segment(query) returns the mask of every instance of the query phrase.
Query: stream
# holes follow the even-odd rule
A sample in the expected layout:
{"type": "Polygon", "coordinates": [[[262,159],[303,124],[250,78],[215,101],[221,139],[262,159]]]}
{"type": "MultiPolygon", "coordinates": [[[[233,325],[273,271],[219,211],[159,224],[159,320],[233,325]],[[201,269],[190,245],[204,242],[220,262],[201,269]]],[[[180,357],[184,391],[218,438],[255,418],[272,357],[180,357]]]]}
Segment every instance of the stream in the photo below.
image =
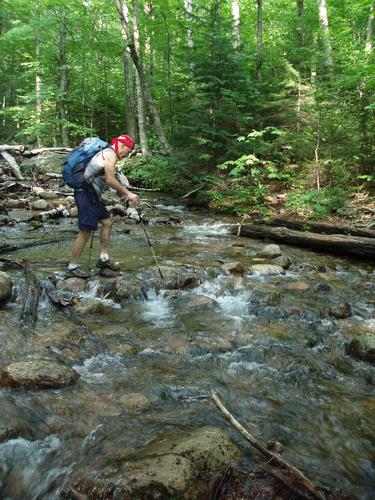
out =
{"type": "MultiPolygon", "coordinates": [[[[366,499],[375,498],[375,366],[347,354],[346,345],[352,333],[363,328],[375,328],[375,268],[373,264],[282,245],[281,252],[292,260],[293,266],[281,275],[232,275],[222,270],[222,264],[238,260],[247,268],[254,262],[270,263],[270,259],[258,257],[266,242],[233,236],[228,230],[238,219],[187,208],[166,198],[153,196],[147,198],[152,207],[143,209],[151,223],[146,227],[161,267],[190,266],[201,269],[205,276],[197,286],[177,291],[148,289],[142,298],[118,301],[101,288],[94,274],[81,297],[99,297],[103,303],[103,311],[81,317],[88,330],[84,331],[72,320],[53,307],[46,296],[41,296],[38,320],[32,333],[26,335],[19,332],[20,298],[25,274],[20,269],[5,271],[13,278],[13,297],[0,311],[1,367],[12,362],[45,356],[63,360],[81,375],[76,385],[59,389],[37,390],[1,389],[0,429],[12,426],[16,434],[0,443],[0,497],[7,500],[57,499],[71,474],[92,469],[103,472],[110,457],[131,456],[147,445],[161,439],[165,433],[185,431],[208,425],[223,428],[246,451],[244,461],[250,466],[260,458],[222,418],[209,398],[211,390],[217,391],[226,407],[263,443],[275,438],[284,445],[284,458],[301,469],[318,484],[366,499]],[[335,319],[329,314],[329,307],[343,301],[350,303],[352,314],[349,318],[335,319]],[[181,224],[156,224],[157,219],[167,220],[171,215],[181,220],[181,224]]],[[[52,262],[68,260],[76,231],[75,221],[60,219],[33,230],[21,223],[14,227],[0,228],[1,236],[10,240],[59,238],[59,242],[12,252],[10,258],[36,260],[46,262],[34,270],[38,277],[54,274],[58,282],[63,279],[64,266],[52,262]]],[[[118,260],[127,277],[156,266],[141,226],[120,221],[114,227],[111,244],[111,258],[118,260]]],[[[96,233],[91,258],[88,245],[81,259],[82,268],[94,268],[98,252],[98,237],[96,233]]],[[[26,212],[13,210],[11,215],[22,221],[26,212]]]]}

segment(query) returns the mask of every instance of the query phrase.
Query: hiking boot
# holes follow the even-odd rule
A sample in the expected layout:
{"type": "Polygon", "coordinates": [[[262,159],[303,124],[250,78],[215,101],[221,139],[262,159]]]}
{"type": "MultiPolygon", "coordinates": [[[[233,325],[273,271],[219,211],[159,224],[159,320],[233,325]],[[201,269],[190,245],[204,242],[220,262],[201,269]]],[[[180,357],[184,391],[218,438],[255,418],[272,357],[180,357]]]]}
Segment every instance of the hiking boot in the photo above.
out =
{"type": "Polygon", "coordinates": [[[73,269],[67,269],[66,274],[66,278],[75,277],[79,278],[83,278],[85,279],[90,277],[91,275],[90,273],[82,271],[79,267],[77,267],[73,269]]]}
{"type": "Polygon", "coordinates": [[[109,269],[113,271],[118,271],[120,270],[120,266],[118,262],[113,261],[109,259],[105,261],[99,259],[96,264],[96,268],[97,267],[101,269],[109,269]]]}

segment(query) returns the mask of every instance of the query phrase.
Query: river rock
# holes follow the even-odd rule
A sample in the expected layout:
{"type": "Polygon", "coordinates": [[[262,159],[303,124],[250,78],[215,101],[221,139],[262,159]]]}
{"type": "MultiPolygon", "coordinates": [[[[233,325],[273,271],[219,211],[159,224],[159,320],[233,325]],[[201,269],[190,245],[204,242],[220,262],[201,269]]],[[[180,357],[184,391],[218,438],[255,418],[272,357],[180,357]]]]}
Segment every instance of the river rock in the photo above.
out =
{"type": "Polygon", "coordinates": [[[32,188],[32,192],[37,196],[41,195],[40,194],[45,192],[45,190],[41,187],[37,186],[33,186],[32,188]]]}
{"type": "Polygon", "coordinates": [[[9,275],[4,272],[0,272],[0,303],[4,302],[10,298],[12,293],[12,280],[9,275]]]}
{"type": "Polygon", "coordinates": [[[311,287],[310,284],[309,284],[305,282],[294,282],[289,285],[289,289],[298,291],[305,292],[309,291],[311,287]]]}
{"type": "Polygon", "coordinates": [[[59,197],[58,196],[56,193],[55,193],[51,191],[44,191],[39,194],[39,197],[45,200],[53,200],[59,197]]]}
{"type": "Polygon", "coordinates": [[[295,264],[297,263],[291,264],[291,265],[289,269],[290,271],[300,273],[300,272],[304,273],[306,272],[317,271],[318,268],[314,265],[309,263],[303,262],[304,263],[295,264]]]}
{"type": "Polygon", "coordinates": [[[32,206],[32,209],[39,210],[47,210],[48,208],[48,202],[45,200],[41,199],[33,202],[31,206],[32,206]]]}
{"type": "Polygon", "coordinates": [[[217,304],[215,300],[207,296],[201,295],[194,295],[189,298],[189,299],[184,305],[185,309],[191,310],[191,309],[204,307],[209,307],[209,306],[213,307],[217,304]]]}
{"type": "Polygon", "coordinates": [[[348,317],[351,316],[352,312],[350,304],[346,301],[343,301],[339,303],[331,306],[329,310],[329,314],[336,319],[343,319],[348,317]]]}
{"type": "Polygon", "coordinates": [[[230,262],[222,265],[221,268],[226,272],[228,272],[232,274],[243,274],[245,273],[245,269],[242,263],[238,262],[230,262]]]}
{"type": "Polygon", "coordinates": [[[119,400],[122,406],[124,406],[127,411],[132,412],[143,410],[151,406],[151,401],[142,394],[138,393],[131,393],[122,396],[119,400]]]}
{"type": "Polygon", "coordinates": [[[78,215],[78,211],[77,207],[73,206],[75,207],[70,208],[69,212],[71,217],[77,217],[78,215]]]}
{"type": "Polygon", "coordinates": [[[282,255],[279,256],[271,260],[272,264],[280,266],[285,269],[287,269],[289,268],[291,264],[291,260],[288,256],[282,255]]]}
{"type": "Polygon", "coordinates": [[[3,368],[0,372],[0,386],[4,387],[34,389],[58,388],[71,385],[77,381],[80,376],[76,371],[64,364],[53,360],[40,359],[38,360],[22,361],[13,363],[3,368]]]}
{"type": "Polygon", "coordinates": [[[109,313],[113,312],[113,308],[109,306],[104,304],[100,298],[84,298],[78,302],[74,307],[76,312],[83,316],[93,314],[98,314],[109,313]]]}
{"type": "Polygon", "coordinates": [[[106,477],[99,478],[97,473],[93,474],[89,472],[71,481],[71,485],[79,492],[94,498],[164,499],[173,498],[196,500],[203,498],[207,490],[208,480],[214,473],[222,469],[233,460],[237,460],[241,455],[239,449],[221,429],[210,427],[205,427],[196,430],[184,436],[180,434],[167,437],[163,436],[162,442],[155,443],[141,450],[138,456],[129,461],[123,460],[121,464],[121,455],[114,466],[112,460],[105,469],[106,477]]]}
{"type": "Polygon", "coordinates": [[[263,247],[260,253],[261,256],[268,257],[277,257],[281,255],[281,250],[278,244],[270,244],[263,247]]]}
{"type": "Polygon", "coordinates": [[[62,290],[67,291],[74,293],[78,293],[83,292],[87,289],[87,280],[85,279],[75,277],[71,277],[66,279],[61,282],[60,287],[62,290]]]}
{"type": "Polygon", "coordinates": [[[270,275],[268,276],[275,275],[284,274],[285,272],[283,268],[281,266],[272,264],[254,264],[250,266],[250,274],[257,275],[270,275]]]}
{"type": "Polygon", "coordinates": [[[20,208],[25,206],[26,202],[24,199],[16,199],[10,198],[6,201],[5,205],[6,207],[11,209],[16,208],[20,208]]]}
{"type": "Polygon", "coordinates": [[[360,359],[371,362],[371,363],[375,363],[375,334],[366,334],[360,335],[353,339],[350,343],[348,347],[348,353],[360,359]]]}

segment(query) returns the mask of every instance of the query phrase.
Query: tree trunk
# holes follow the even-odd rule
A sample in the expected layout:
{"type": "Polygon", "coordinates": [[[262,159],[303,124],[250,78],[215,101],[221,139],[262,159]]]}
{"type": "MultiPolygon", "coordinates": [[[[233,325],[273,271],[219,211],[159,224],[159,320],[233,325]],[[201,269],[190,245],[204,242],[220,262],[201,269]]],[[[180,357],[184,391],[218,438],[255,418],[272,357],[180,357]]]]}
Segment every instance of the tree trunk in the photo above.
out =
{"type": "Polygon", "coordinates": [[[122,0],[115,0],[121,23],[125,33],[127,43],[130,51],[131,57],[138,73],[142,89],[148,105],[157,132],[162,146],[168,154],[172,154],[172,149],[166,137],[158,112],[156,108],[146,80],[142,65],[140,64],[131,33],[123,11],[123,4],[122,0]]]}
{"type": "Polygon", "coordinates": [[[373,31],[374,20],[375,10],[375,0],[372,0],[368,21],[368,23],[366,37],[365,52],[367,57],[366,61],[368,62],[368,58],[372,50],[373,45],[372,41],[373,31]]]}
{"type": "Polygon", "coordinates": [[[36,62],[35,85],[36,105],[36,113],[37,135],[37,140],[38,148],[42,146],[40,135],[40,128],[42,111],[41,88],[42,83],[41,79],[40,70],[40,43],[39,34],[36,37],[36,46],[35,50],[36,62]]]}
{"type": "MultiPolygon", "coordinates": [[[[244,224],[241,229],[240,235],[254,238],[275,240],[279,242],[296,246],[300,246],[330,253],[339,254],[361,258],[371,259],[375,258],[375,239],[371,238],[341,235],[326,235],[292,230],[282,227],[275,228],[266,226],[251,224],[244,224]]],[[[237,234],[238,227],[235,227],[232,233],[237,234]]]]}
{"type": "Polygon", "coordinates": [[[61,14],[60,27],[60,58],[60,85],[59,108],[60,117],[61,125],[61,136],[62,144],[65,148],[69,146],[69,140],[68,131],[66,125],[66,101],[68,82],[66,50],[66,28],[67,22],[66,15],[66,11],[63,7],[61,14]]]}
{"type": "MultiPolygon", "coordinates": [[[[145,103],[145,99],[139,76],[137,73],[136,78],[137,106],[138,114],[139,136],[143,155],[151,155],[147,132],[147,125],[145,103]]],[[[143,67],[141,46],[139,21],[138,6],[137,0],[132,0],[132,12],[134,44],[139,63],[143,67]]]]}
{"type": "Polygon", "coordinates": [[[302,49],[303,45],[303,29],[302,24],[303,18],[304,0],[297,0],[297,26],[296,30],[297,40],[297,47],[302,49]]]}
{"type": "Polygon", "coordinates": [[[233,21],[233,46],[235,49],[239,47],[240,43],[240,7],[239,0],[231,0],[232,19],[233,21]]]}
{"type": "Polygon", "coordinates": [[[262,0],[257,0],[257,51],[256,74],[256,79],[259,83],[261,80],[261,72],[263,60],[263,9],[262,0]]]}
{"type": "Polygon", "coordinates": [[[134,101],[133,80],[134,76],[133,69],[133,65],[128,48],[126,47],[124,51],[124,68],[125,90],[125,98],[126,120],[126,126],[127,132],[130,136],[136,140],[138,140],[137,128],[136,124],[135,105],[134,101]]]}
{"type": "Polygon", "coordinates": [[[319,18],[322,36],[323,47],[324,53],[324,64],[327,72],[332,74],[333,70],[333,66],[332,49],[330,41],[329,28],[328,13],[326,0],[317,0],[317,3],[319,11],[319,18]]]}

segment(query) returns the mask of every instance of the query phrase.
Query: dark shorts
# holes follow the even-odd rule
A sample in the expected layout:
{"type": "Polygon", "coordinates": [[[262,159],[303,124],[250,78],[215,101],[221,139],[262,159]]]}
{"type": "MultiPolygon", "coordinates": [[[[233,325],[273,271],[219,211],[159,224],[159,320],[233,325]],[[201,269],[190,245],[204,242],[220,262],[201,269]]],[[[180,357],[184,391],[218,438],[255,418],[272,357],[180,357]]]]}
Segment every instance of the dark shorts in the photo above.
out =
{"type": "Polygon", "coordinates": [[[98,221],[110,218],[110,215],[103,202],[93,193],[85,191],[75,191],[74,196],[78,212],[78,226],[80,230],[89,230],[93,231],[97,229],[98,221]]]}

